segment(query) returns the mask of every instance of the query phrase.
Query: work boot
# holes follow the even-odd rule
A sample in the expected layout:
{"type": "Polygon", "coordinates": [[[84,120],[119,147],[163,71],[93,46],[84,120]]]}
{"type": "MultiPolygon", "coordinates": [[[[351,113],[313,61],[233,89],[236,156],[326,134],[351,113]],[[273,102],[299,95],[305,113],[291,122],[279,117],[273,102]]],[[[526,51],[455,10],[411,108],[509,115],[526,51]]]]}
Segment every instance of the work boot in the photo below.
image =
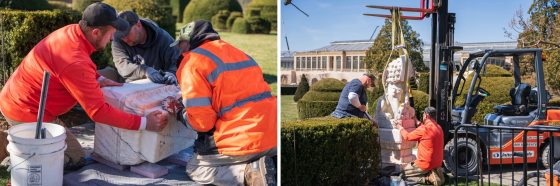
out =
{"type": "Polygon", "coordinates": [[[258,160],[248,164],[245,168],[245,185],[250,186],[276,186],[276,170],[272,158],[264,156],[258,160]]]}
{"type": "Polygon", "coordinates": [[[426,179],[427,181],[435,186],[442,186],[444,183],[444,179],[443,174],[441,170],[437,168],[438,169],[431,170],[430,174],[428,175],[426,179]]]}

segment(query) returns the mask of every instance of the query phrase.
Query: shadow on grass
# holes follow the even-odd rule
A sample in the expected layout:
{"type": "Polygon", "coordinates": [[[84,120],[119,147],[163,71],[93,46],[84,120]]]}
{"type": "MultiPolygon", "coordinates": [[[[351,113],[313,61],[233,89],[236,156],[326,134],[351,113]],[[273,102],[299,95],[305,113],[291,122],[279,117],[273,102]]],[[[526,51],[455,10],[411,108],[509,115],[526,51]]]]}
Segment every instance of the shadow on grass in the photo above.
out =
{"type": "Polygon", "coordinates": [[[263,76],[265,81],[269,84],[276,83],[277,81],[277,75],[273,75],[264,73],[263,76]]]}

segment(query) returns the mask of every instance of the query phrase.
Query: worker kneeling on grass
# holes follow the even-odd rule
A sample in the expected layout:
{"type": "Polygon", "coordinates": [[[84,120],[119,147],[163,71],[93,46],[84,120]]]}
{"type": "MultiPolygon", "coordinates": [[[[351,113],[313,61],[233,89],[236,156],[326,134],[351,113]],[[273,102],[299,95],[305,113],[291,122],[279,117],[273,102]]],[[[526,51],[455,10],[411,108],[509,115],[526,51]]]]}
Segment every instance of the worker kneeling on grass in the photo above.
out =
{"type": "Polygon", "coordinates": [[[172,98],[168,98],[164,103],[164,109],[177,114],[178,119],[199,133],[198,138],[195,142],[195,155],[187,164],[186,171],[192,180],[202,184],[225,185],[275,185],[276,171],[271,157],[276,155],[277,135],[277,105],[275,96],[272,96],[270,87],[264,80],[262,70],[250,56],[221,39],[209,21],[196,21],[188,24],[180,30],[179,38],[170,46],[177,46],[181,49],[183,58],[178,68],[177,75],[182,95],[182,104],[172,98]]]}
{"type": "Polygon", "coordinates": [[[418,150],[417,159],[406,166],[401,174],[404,180],[411,181],[423,184],[443,185],[444,181],[444,177],[441,168],[443,159],[444,137],[442,128],[435,122],[436,110],[434,107],[428,107],[424,110],[423,117],[423,121],[420,126],[413,131],[409,133],[399,123],[397,127],[400,131],[403,140],[410,141],[418,141],[418,150]]]}
{"type": "MultiPolygon", "coordinates": [[[[78,103],[81,105],[90,118],[97,122],[104,123],[115,127],[132,130],[142,130],[161,131],[167,124],[167,112],[155,111],[150,113],[145,117],[129,114],[117,109],[106,103],[101,88],[105,86],[122,86],[122,84],[115,82],[100,75],[96,72],[96,66],[89,56],[96,50],[102,50],[111,39],[115,30],[125,30],[128,25],[124,20],[117,18],[116,9],[104,3],[95,3],[90,5],[84,10],[82,18],[78,24],[71,24],[54,31],[38,43],[27,55],[8,80],[0,93],[0,110],[10,126],[27,122],[36,122],[39,108],[43,75],[44,70],[52,74],[49,81],[43,121],[60,124],[64,126],[57,117],[67,112],[78,103]]],[[[84,152],[73,134],[67,128],[66,132],[65,169],[72,169],[79,168],[83,163],[84,152]]],[[[4,159],[7,155],[6,147],[8,143],[4,130],[0,134],[0,158],[4,159]]]]}

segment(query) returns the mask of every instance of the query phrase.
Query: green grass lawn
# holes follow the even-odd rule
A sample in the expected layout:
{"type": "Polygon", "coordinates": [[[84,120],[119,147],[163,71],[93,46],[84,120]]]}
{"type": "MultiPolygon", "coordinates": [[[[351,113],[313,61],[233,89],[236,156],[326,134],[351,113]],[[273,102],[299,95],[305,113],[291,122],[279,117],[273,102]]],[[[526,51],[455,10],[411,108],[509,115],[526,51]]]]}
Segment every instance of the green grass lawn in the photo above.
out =
{"type": "Polygon", "coordinates": [[[239,34],[228,32],[219,32],[222,39],[240,49],[252,57],[259,65],[262,68],[265,80],[269,83],[273,92],[273,95],[277,95],[277,52],[277,35],[251,34],[239,34]]]}
{"type": "Polygon", "coordinates": [[[293,101],[293,99],[294,95],[281,95],[281,121],[285,121],[296,120],[298,119],[297,104],[297,103],[293,101]]]}

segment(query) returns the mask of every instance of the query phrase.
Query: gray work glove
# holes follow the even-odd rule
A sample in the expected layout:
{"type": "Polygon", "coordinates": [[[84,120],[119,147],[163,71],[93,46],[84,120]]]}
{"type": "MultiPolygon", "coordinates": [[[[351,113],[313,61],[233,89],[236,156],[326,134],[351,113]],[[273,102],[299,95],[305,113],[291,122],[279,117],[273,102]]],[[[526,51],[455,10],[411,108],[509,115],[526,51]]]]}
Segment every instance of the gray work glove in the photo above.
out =
{"type": "Polygon", "coordinates": [[[165,84],[172,85],[177,85],[177,79],[175,75],[176,74],[174,74],[170,72],[165,72],[163,77],[164,79],[165,84]]]}
{"type": "Polygon", "coordinates": [[[164,78],[158,71],[151,67],[146,67],[146,74],[147,78],[151,80],[152,82],[157,83],[163,84],[164,82],[164,78]]]}

